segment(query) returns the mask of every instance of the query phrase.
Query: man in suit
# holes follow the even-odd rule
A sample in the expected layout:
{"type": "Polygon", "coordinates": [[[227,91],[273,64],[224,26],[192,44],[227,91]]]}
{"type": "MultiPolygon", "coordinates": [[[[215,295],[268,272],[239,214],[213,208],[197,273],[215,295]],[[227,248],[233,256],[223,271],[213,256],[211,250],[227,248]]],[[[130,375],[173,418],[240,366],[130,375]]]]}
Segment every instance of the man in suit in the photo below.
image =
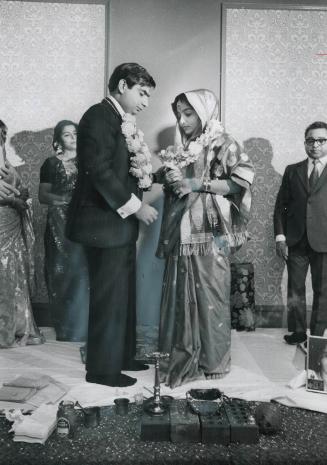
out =
{"type": "Polygon", "coordinates": [[[276,253],[286,261],[288,272],[288,330],[292,333],[283,337],[288,344],[296,344],[306,341],[306,329],[307,331],[305,282],[309,264],[311,269],[313,293],[313,303],[310,327],[311,335],[322,336],[327,326],[327,184],[327,124],[323,122],[314,122],[306,129],[304,145],[308,158],[298,163],[287,166],[285,171],[277,198],[274,215],[274,227],[276,239],[276,253]]]}
{"type": "Polygon", "coordinates": [[[89,325],[87,347],[86,370],[86,381],[111,386],[129,386],[135,383],[136,379],[121,373],[122,370],[135,372],[149,367],[134,360],[136,349],[135,275],[136,247],[139,220],[148,225],[157,219],[158,213],[154,208],[142,201],[142,192],[138,185],[138,179],[130,173],[130,153],[121,127],[126,113],[135,115],[147,107],[151,93],[155,86],[155,82],[146,69],[135,63],[124,63],[115,69],[109,80],[110,97],[106,98],[86,111],[79,124],[77,143],[78,177],[69,210],[66,233],[68,238],[84,245],[88,262],[90,285],[89,325]]]}

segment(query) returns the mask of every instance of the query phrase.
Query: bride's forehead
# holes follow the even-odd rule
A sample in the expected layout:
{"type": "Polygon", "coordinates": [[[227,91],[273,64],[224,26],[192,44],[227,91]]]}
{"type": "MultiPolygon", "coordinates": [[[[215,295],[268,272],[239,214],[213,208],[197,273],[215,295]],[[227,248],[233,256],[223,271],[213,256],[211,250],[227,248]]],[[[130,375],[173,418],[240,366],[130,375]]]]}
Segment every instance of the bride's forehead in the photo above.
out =
{"type": "Polygon", "coordinates": [[[179,112],[183,111],[187,109],[194,109],[186,102],[178,101],[176,107],[177,111],[179,111],[179,112]]]}

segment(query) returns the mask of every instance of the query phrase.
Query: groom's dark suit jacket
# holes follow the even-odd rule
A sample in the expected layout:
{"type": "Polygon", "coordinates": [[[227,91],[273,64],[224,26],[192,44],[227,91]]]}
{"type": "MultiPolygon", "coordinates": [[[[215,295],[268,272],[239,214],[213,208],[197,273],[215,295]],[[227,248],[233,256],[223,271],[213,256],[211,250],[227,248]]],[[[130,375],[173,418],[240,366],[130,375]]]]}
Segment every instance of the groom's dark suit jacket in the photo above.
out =
{"type": "Polygon", "coordinates": [[[103,248],[119,247],[135,242],[138,234],[138,222],[134,214],[124,219],[115,211],[128,201],[133,193],[141,199],[141,192],[137,186],[137,179],[129,173],[130,161],[129,163],[130,154],[127,149],[125,138],[121,131],[122,118],[109,100],[105,99],[100,103],[92,106],[83,116],[79,124],[77,143],[78,175],[76,186],[69,208],[66,230],[67,237],[73,241],[81,243],[87,246],[103,248]]]}
{"type": "Polygon", "coordinates": [[[277,198],[274,215],[274,225],[275,235],[282,234],[286,236],[287,246],[295,246],[303,237],[306,231],[310,246],[317,252],[327,253],[327,165],[326,165],[312,191],[310,193],[308,177],[308,159],[301,162],[287,166],[283,177],[282,182],[277,198]]]}

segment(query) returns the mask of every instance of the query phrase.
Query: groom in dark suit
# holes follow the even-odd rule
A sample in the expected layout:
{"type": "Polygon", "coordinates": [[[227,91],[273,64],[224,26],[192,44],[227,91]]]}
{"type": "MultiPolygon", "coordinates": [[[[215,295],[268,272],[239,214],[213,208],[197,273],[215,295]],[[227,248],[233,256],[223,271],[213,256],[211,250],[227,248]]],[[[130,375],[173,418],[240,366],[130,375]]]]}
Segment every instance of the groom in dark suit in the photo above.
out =
{"type": "Polygon", "coordinates": [[[282,182],[277,198],[274,215],[274,224],[277,254],[286,261],[288,272],[288,329],[292,334],[283,336],[288,345],[304,342],[306,338],[307,323],[306,318],[306,306],[305,283],[309,265],[311,269],[313,293],[313,303],[310,327],[311,335],[322,336],[327,326],[327,166],[327,124],[323,122],[314,122],[305,130],[305,148],[308,158],[298,163],[286,167],[282,182]]]}
{"type": "Polygon", "coordinates": [[[142,192],[138,185],[138,178],[131,174],[130,153],[121,127],[126,113],[135,115],[147,107],[151,93],[155,86],[155,82],[146,69],[135,63],[125,63],[116,68],[110,78],[109,85],[110,96],[87,110],[79,124],[77,143],[78,179],[69,210],[67,225],[67,237],[84,245],[88,261],[90,284],[89,324],[87,347],[86,372],[86,381],[111,386],[129,386],[135,383],[136,379],[121,373],[122,370],[136,371],[149,368],[134,359],[136,348],[135,276],[136,246],[139,220],[148,225],[157,219],[158,213],[154,208],[142,201],[142,192]]]}

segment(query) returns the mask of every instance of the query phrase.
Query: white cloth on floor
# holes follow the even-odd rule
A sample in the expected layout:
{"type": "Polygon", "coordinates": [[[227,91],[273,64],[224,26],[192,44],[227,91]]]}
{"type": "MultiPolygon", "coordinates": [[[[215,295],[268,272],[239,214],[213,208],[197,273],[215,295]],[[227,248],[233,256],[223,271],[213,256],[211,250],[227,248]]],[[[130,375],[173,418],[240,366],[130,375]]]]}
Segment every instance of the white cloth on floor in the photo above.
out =
{"type": "Polygon", "coordinates": [[[280,403],[287,406],[292,407],[305,409],[319,412],[323,413],[327,413],[327,398],[326,394],[324,394],[306,391],[304,387],[297,389],[290,389],[284,393],[284,395],[280,397],[276,397],[275,400],[280,403]]]}
{"type": "Polygon", "coordinates": [[[317,393],[306,390],[306,384],[307,374],[306,370],[302,370],[299,374],[290,380],[287,384],[283,393],[278,393],[272,398],[276,401],[282,404],[290,407],[301,408],[318,412],[327,413],[327,398],[326,394],[317,393]]]}
{"type": "Polygon", "coordinates": [[[56,426],[56,420],[58,405],[42,405],[34,411],[31,415],[26,415],[22,418],[18,418],[15,420],[10,432],[15,432],[13,441],[18,442],[40,443],[43,445],[54,430],[56,426]]]}
{"type": "Polygon", "coordinates": [[[307,374],[306,370],[303,370],[286,385],[292,389],[297,389],[306,385],[306,382],[307,374]]]}

